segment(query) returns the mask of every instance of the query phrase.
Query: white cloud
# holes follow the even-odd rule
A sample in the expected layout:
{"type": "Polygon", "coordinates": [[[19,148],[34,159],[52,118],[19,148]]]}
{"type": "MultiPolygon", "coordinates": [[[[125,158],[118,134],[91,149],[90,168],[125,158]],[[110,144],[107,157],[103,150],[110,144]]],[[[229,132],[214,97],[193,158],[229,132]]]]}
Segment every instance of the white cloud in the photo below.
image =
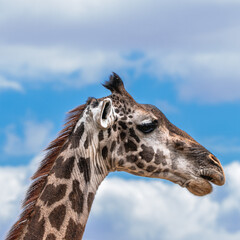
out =
{"type": "Polygon", "coordinates": [[[46,1],[4,1],[0,2],[0,22],[1,48],[0,71],[11,76],[18,77],[20,82],[48,81],[53,78],[64,84],[78,86],[100,80],[112,71],[125,72],[129,69],[133,69],[139,74],[147,73],[154,74],[161,79],[167,76],[173,79],[178,79],[177,86],[180,97],[185,100],[194,100],[204,102],[236,101],[240,99],[239,91],[240,87],[239,53],[240,49],[239,42],[240,36],[239,25],[240,21],[239,8],[240,4],[238,0],[186,1],[139,1],[135,0],[127,1],[114,1],[104,0],[100,2],[95,0],[46,1]],[[135,50],[143,51],[143,57],[135,61],[129,61],[123,56],[135,50]],[[74,80],[70,75],[77,72],[78,76],[74,80]]]}
{"type": "MultiPolygon", "coordinates": [[[[199,240],[204,239],[235,240],[239,239],[240,235],[239,219],[240,213],[239,200],[240,202],[240,192],[238,189],[240,182],[240,162],[234,162],[224,167],[227,181],[225,186],[221,187],[215,187],[213,193],[209,196],[200,198],[192,195],[185,189],[173,184],[169,184],[162,180],[152,180],[148,181],[141,178],[137,180],[128,180],[114,177],[110,177],[103,182],[99,189],[93,206],[84,237],[85,240],[100,239],[113,239],[120,240],[124,239],[139,240],[143,239],[186,240],[194,239],[199,240]]],[[[0,195],[0,204],[3,210],[0,213],[0,235],[5,234],[18,215],[20,206],[20,202],[29,183],[29,177],[36,168],[42,157],[36,157],[29,166],[21,167],[0,167],[0,180],[1,190],[4,194],[0,195]]]]}
{"type": "Polygon", "coordinates": [[[23,89],[21,85],[20,84],[20,83],[14,81],[10,81],[0,76],[0,91],[3,90],[9,89],[17,91],[23,91],[23,89]]]}
{"type": "Polygon", "coordinates": [[[101,185],[94,204],[86,234],[86,240],[95,239],[97,235],[99,239],[113,239],[129,239],[165,239],[177,240],[204,239],[234,240],[240,238],[239,216],[240,210],[239,204],[240,198],[240,191],[237,190],[240,183],[240,165],[237,161],[225,167],[227,179],[225,187],[215,187],[213,194],[202,198],[196,197],[192,195],[184,189],[172,184],[167,184],[159,180],[150,181],[140,180],[126,180],[115,178],[110,178],[101,185]],[[108,232],[105,231],[104,227],[108,227],[108,232]],[[94,227],[98,230],[93,231],[94,227]]]}
{"type": "Polygon", "coordinates": [[[24,124],[23,136],[21,137],[16,134],[14,128],[15,130],[14,126],[9,126],[6,131],[7,140],[5,145],[3,149],[6,154],[15,156],[33,154],[39,153],[44,147],[46,147],[48,142],[51,137],[51,131],[53,126],[51,122],[46,122],[40,123],[32,121],[26,121],[24,124]]]}
{"type": "Polygon", "coordinates": [[[234,101],[239,100],[240,80],[240,72],[238,67],[238,62],[240,62],[240,58],[238,53],[230,52],[218,51],[213,53],[203,52],[204,53],[194,52],[191,54],[175,54],[172,56],[166,56],[166,58],[161,60],[158,64],[163,67],[162,73],[167,73],[171,76],[177,76],[182,80],[175,81],[181,98],[185,100],[192,100],[192,99],[203,102],[210,102],[212,103],[224,101],[234,101]]]}
{"type": "Polygon", "coordinates": [[[20,213],[20,207],[26,191],[28,186],[30,182],[30,177],[37,168],[37,166],[43,157],[39,155],[33,159],[31,163],[27,166],[10,167],[6,167],[0,166],[0,184],[1,188],[0,201],[1,208],[0,215],[0,238],[3,239],[1,236],[4,236],[14,222],[17,218],[20,213]]]}

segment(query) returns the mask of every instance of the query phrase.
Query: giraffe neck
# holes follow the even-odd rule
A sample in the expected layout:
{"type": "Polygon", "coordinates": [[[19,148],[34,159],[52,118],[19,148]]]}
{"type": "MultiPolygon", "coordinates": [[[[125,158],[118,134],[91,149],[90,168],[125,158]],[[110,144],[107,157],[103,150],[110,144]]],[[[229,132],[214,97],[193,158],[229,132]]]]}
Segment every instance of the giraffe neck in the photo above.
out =
{"type": "Polygon", "coordinates": [[[101,156],[98,156],[96,151],[97,145],[94,149],[94,141],[91,142],[87,134],[83,135],[81,138],[86,140],[79,143],[79,139],[74,138],[67,144],[66,148],[58,157],[47,179],[47,182],[35,206],[35,210],[29,221],[21,239],[26,240],[41,240],[45,239],[50,240],[59,239],[65,239],[78,240],[82,238],[94,197],[99,186],[108,173],[107,167],[102,160],[101,156]],[[74,144],[78,144],[77,148],[75,148],[74,144]],[[87,149],[91,144],[91,148],[87,149]]]}

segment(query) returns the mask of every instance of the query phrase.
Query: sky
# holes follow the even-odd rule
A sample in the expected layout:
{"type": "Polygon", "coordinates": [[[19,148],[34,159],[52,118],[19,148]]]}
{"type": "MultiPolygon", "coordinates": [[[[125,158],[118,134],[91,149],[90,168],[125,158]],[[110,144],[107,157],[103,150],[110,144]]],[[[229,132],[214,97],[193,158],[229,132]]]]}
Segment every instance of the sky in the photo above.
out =
{"type": "Polygon", "coordinates": [[[136,101],[155,105],[164,112],[171,122],[187,132],[219,158],[226,173],[226,184],[222,187],[215,187],[211,195],[203,197],[196,197],[180,187],[163,180],[142,178],[123,173],[111,173],[99,188],[93,206],[84,236],[84,240],[100,239],[159,240],[226,239],[231,240],[240,239],[240,190],[240,66],[240,2],[236,0],[162,0],[158,1],[130,0],[101,1],[93,0],[40,0],[31,0],[13,1],[0,0],[0,173],[0,185],[2,193],[0,197],[0,236],[4,236],[16,219],[20,211],[20,206],[31,177],[43,156],[43,150],[62,128],[66,112],[85,102],[89,96],[99,98],[111,94],[100,84],[107,80],[112,71],[118,73],[123,80],[126,88],[136,101]]]}

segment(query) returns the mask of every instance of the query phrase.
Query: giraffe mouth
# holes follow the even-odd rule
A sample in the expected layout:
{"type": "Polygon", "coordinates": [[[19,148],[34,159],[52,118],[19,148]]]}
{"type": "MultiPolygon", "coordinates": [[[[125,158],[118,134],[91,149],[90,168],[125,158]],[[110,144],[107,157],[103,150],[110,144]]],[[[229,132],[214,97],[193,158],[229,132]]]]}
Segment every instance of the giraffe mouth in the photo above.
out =
{"type": "Polygon", "coordinates": [[[198,177],[195,177],[186,181],[184,184],[184,188],[185,186],[188,190],[189,191],[195,195],[199,196],[203,196],[208,194],[211,193],[213,188],[212,185],[213,184],[220,186],[222,186],[225,182],[225,178],[224,174],[221,173],[214,170],[200,170],[198,177]]]}
{"type": "Polygon", "coordinates": [[[199,175],[201,178],[213,183],[214,184],[220,186],[224,185],[225,181],[225,176],[223,171],[220,172],[215,170],[202,169],[201,171],[200,169],[199,175]]]}
{"type": "Polygon", "coordinates": [[[203,196],[211,193],[213,188],[211,183],[207,180],[203,178],[197,178],[195,179],[191,179],[186,181],[184,185],[188,190],[188,191],[197,196],[203,196]]]}
{"type": "Polygon", "coordinates": [[[170,179],[169,180],[180,185],[182,187],[184,187],[188,189],[188,191],[195,195],[199,196],[203,196],[211,193],[213,189],[212,184],[219,185],[217,186],[222,186],[225,182],[225,178],[224,173],[219,172],[215,170],[209,170],[203,169],[205,170],[200,170],[197,175],[189,173],[187,174],[180,173],[178,172],[174,172],[174,177],[170,179]]]}

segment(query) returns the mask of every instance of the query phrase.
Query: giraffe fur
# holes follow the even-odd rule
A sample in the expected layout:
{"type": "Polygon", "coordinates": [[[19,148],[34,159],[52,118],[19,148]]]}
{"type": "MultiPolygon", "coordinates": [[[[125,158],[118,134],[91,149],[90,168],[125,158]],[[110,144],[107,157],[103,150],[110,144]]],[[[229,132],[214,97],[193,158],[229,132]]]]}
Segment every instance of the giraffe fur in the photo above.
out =
{"type": "Polygon", "coordinates": [[[40,167],[33,177],[34,182],[30,187],[23,205],[25,210],[9,233],[6,240],[58,240],[65,239],[78,240],[82,239],[87,221],[98,187],[109,173],[115,171],[123,171],[140,176],[166,179],[186,188],[192,193],[199,196],[209,194],[212,190],[212,184],[223,185],[225,181],[224,171],[218,159],[189,135],[172,124],[161,111],[151,104],[138,104],[125,89],[123,82],[117,74],[113,73],[108,81],[103,85],[111,91],[111,95],[99,99],[89,98],[86,103],[71,111],[68,121],[57,139],[52,142],[47,150],[47,154],[40,167]]]}

